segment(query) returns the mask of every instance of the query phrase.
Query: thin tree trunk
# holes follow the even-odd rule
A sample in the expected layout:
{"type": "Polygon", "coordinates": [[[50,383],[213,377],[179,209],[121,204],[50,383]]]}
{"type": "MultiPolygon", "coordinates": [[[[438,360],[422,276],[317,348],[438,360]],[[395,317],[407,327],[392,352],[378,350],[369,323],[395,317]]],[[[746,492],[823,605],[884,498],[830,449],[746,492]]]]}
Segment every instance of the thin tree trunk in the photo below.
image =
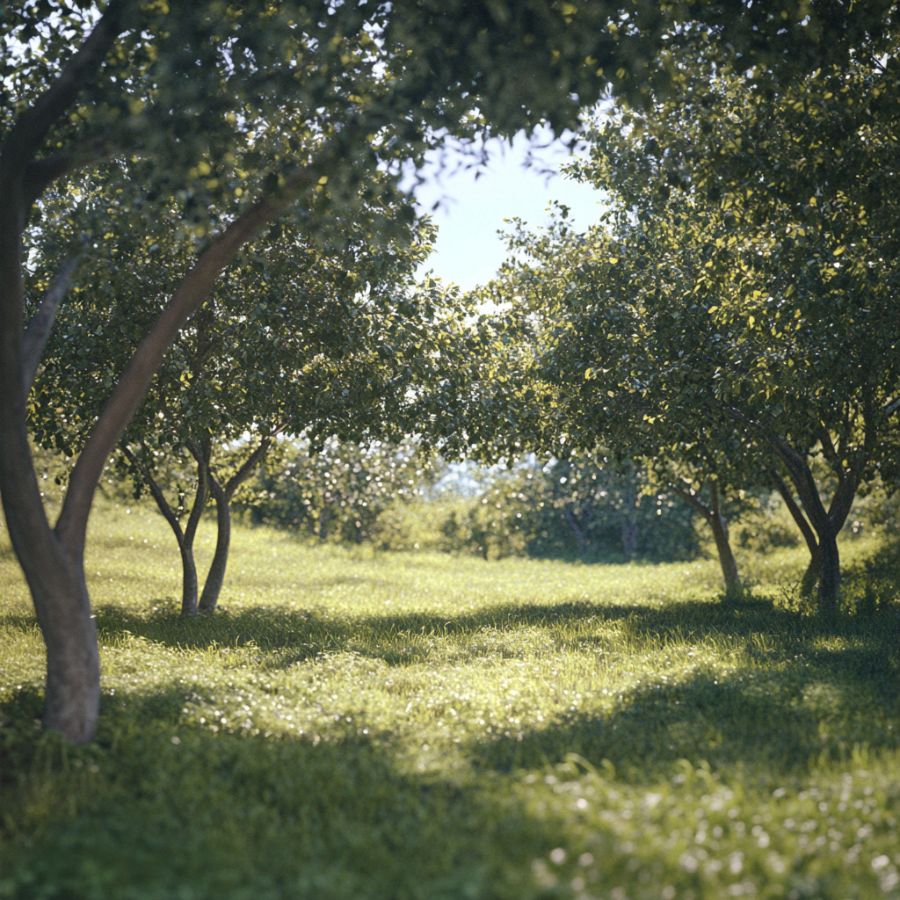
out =
{"type": "Polygon", "coordinates": [[[149,466],[131,450],[127,443],[121,442],[121,450],[135,471],[145,482],[161,514],[169,525],[178,544],[182,565],[182,581],[181,614],[188,617],[196,615],[198,607],[198,579],[194,551],[194,541],[198,524],[206,505],[207,493],[208,455],[192,451],[197,463],[197,488],[186,526],[182,528],[179,517],[169,503],[160,485],[155,479],[149,466]]]}
{"type": "Polygon", "coordinates": [[[209,466],[210,452],[206,447],[207,477],[210,490],[216,502],[217,520],[217,540],[213,559],[208,572],[199,604],[200,611],[212,612],[216,609],[224,581],[230,549],[231,529],[231,502],[236,491],[247,479],[262,461],[270,448],[272,440],[281,428],[275,428],[264,436],[257,447],[224,485],[218,480],[209,466]]]}
{"type": "Polygon", "coordinates": [[[193,546],[185,541],[180,541],[179,547],[182,565],[182,589],[181,612],[182,616],[191,616],[196,614],[198,607],[198,578],[193,546]]]}
{"type": "Polygon", "coordinates": [[[828,621],[833,621],[837,617],[841,578],[839,553],[836,533],[832,533],[820,536],[820,548],[821,570],[819,580],[818,606],[820,615],[828,621]]]}
{"type": "MultiPolygon", "coordinates": [[[[773,436],[770,441],[781,458],[790,476],[802,504],[808,520],[814,529],[818,540],[818,562],[820,567],[818,601],[818,612],[826,621],[833,621],[837,616],[841,577],[837,537],[849,514],[860,478],[861,461],[856,461],[860,468],[847,471],[838,470],[839,485],[826,512],[806,456],[788,445],[783,439],[773,436]]],[[[830,438],[822,440],[828,455],[834,452],[830,445],[830,438]]]]}
{"type": "Polygon", "coordinates": [[[672,488],[693,507],[698,511],[709,524],[713,533],[725,589],[722,601],[730,602],[741,597],[743,590],[741,585],[737,563],[731,548],[727,520],[721,510],[719,491],[716,482],[710,482],[711,505],[707,506],[699,498],[697,494],[678,484],[672,482],[672,488]]]}
{"type": "Polygon", "coordinates": [[[210,487],[216,504],[217,524],[217,540],[214,554],[199,602],[199,607],[202,612],[212,613],[216,608],[224,581],[230,548],[231,530],[231,498],[228,493],[215,479],[210,477],[210,487]]]}
{"type": "Polygon", "coordinates": [[[708,517],[714,538],[725,588],[724,597],[726,601],[733,601],[741,596],[742,591],[737,564],[731,548],[727,526],[724,517],[718,514],[714,514],[708,517]]]}
{"type": "Polygon", "coordinates": [[[819,549],[819,544],[815,530],[807,519],[784,480],[777,473],[773,473],[775,485],[787,508],[802,534],[810,555],[810,560],[801,581],[801,594],[805,597],[811,596],[819,579],[821,564],[819,549]]]}

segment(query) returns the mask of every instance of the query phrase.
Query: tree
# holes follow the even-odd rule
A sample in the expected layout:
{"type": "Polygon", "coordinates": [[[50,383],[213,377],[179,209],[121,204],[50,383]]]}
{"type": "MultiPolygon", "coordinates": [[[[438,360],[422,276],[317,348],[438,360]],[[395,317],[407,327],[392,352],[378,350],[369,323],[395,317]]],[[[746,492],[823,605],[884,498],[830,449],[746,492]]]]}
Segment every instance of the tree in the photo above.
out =
{"type": "MultiPolygon", "coordinates": [[[[397,428],[414,371],[406,359],[431,347],[421,334],[436,325],[434,303],[421,304],[404,284],[427,253],[429,231],[404,215],[402,206],[361,201],[351,216],[333,217],[311,242],[295,227],[277,226],[260,240],[255,251],[227,272],[208,301],[177,338],[143,404],[119,443],[138,491],[148,490],[174,533],[182,560],[182,613],[214,610],[223,581],[229,546],[231,503],[235,493],[263,460],[278,434],[306,432],[318,439],[333,432],[361,436],[397,428]],[[192,543],[208,496],[216,503],[218,526],[216,552],[200,596],[192,543]],[[185,476],[185,461],[193,462],[193,502],[186,502],[188,490],[178,483],[176,504],[168,500],[165,472],[173,456],[187,457],[170,473],[185,476]]],[[[103,190],[85,181],[78,185],[81,229],[89,220],[96,249],[73,280],[72,297],[60,316],[32,395],[36,440],[71,454],[99,413],[105,387],[125,363],[136,319],[150,319],[169,290],[191,248],[174,215],[162,216],[151,232],[132,234],[107,211],[103,190]],[[123,263],[151,256],[155,280],[137,285],[123,263]]],[[[63,204],[61,221],[52,222],[54,235],[65,244],[74,241],[63,204]]],[[[45,246],[40,269],[54,272],[65,253],[45,246]]],[[[118,173],[121,191],[132,190],[127,170],[118,173]]],[[[50,228],[51,210],[45,206],[41,227],[50,228]]]]}
{"type": "Polygon", "coordinates": [[[715,346],[709,347],[705,318],[681,309],[672,299],[692,283],[692,263],[679,243],[653,231],[655,219],[646,228],[614,205],[606,220],[583,234],[572,229],[565,209],[559,210],[553,225],[542,233],[531,233],[519,223],[509,237],[511,257],[489,292],[496,304],[508,307],[501,315],[520,331],[525,363],[517,368],[522,387],[512,401],[521,410],[542,397],[537,409],[519,417],[522,439],[545,452],[592,453],[604,446],[622,464],[637,463],[656,490],[678,496],[708,524],[714,538],[725,587],[724,600],[737,599],[743,590],[728,533],[728,514],[736,511],[739,490],[759,475],[750,447],[734,431],[734,423],[707,396],[716,360],[715,346]]]}
{"type": "MultiPolygon", "coordinates": [[[[82,564],[87,521],[100,474],[175,337],[244,245],[327,178],[334,189],[343,182],[357,183],[378,165],[420,155],[446,133],[469,136],[485,120],[506,134],[547,118],[556,129],[574,125],[581,105],[594,103],[610,82],[638,94],[643,83],[663,86],[668,79],[665,45],[682,10],[675,6],[667,19],[654,2],[637,6],[559,4],[537,0],[524,5],[419,2],[352,4],[282,0],[263,3],[202,2],[170,4],[164,0],[112,0],[100,7],[62,0],[4,9],[0,78],[6,101],[0,105],[0,491],[13,546],[29,586],[48,653],[45,725],[75,741],[89,740],[95,730],[99,698],[99,657],[82,564]],[[156,322],[146,331],[77,458],[57,523],[51,526],[41,501],[30,453],[26,412],[28,388],[52,315],[40,315],[26,337],[24,285],[29,248],[22,246],[30,216],[51,183],[115,155],[141,160],[150,183],[184,202],[184,213],[205,240],[156,322]]],[[[826,54],[840,53],[847,35],[883,16],[883,5],[836,18],[826,2],[785,20],[752,5],[724,3],[710,7],[704,22],[749,51],[771,38],[771,48],[757,54],[767,65],[812,58],[820,43],[826,54]]],[[[46,297],[49,308],[58,303],[59,289],[46,297]]]]}
{"type": "Polygon", "coordinates": [[[365,542],[377,543],[381,535],[383,513],[396,505],[418,496],[433,481],[435,474],[434,459],[413,441],[390,442],[371,440],[363,444],[331,437],[318,447],[305,438],[284,442],[277,465],[258,475],[251,496],[243,505],[250,510],[252,521],[276,525],[319,540],[359,544],[365,542]]]}
{"type": "Polygon", "coordinates": [[[614,232],[588,235],[565,271],[591,274],[571,288],[575,337],[562,336],[567,384],[574,385],[582,369],[583,395],[598,387],[610,396],[608,416],[619,421],[629,408],[652,429],[685,430],[678,453],[714,450],[719,460],[745,460],[738,471],[779,489],[807,540],[819,579],[819,610],[828,618],[836,614],[840,574],[837,538],[860,487],[887,465],[897,438],[900,383],[900,336],[896,314],[898,206],[874,187],[894,176],[898,162],[897,43],[883,59],[884,42],[858,45],[852,65],[819,70],[787,88],[775,92],[708,60],[703,49],[685,58],[685,94],[661,101],[646,113],[622,112],[594,132],[592,158],[579,173],[614,192],[618,205],[614,232]],[[831,478],[817,483],[816,459],[823,460],[831,478]]]}

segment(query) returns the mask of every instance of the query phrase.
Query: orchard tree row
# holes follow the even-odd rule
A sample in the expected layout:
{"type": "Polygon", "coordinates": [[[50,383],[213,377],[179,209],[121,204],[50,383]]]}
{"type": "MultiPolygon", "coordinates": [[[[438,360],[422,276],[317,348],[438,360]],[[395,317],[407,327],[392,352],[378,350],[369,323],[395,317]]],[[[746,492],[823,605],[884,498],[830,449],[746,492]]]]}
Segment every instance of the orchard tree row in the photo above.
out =
{"type": "MultiPolygon", "coordinates": [[[[407,280],[428,239],[399,186],[401,174],[446,140],[510,134],[547,122],[557,133],[578,127],[583,111],[614,95],[631,110],[621,139],[598,142],[598,160],[630,155],[627,138],[661,117],[660,155],[634,153],[634,167],[657,165],[672,194],[648,199],[644,211],[628,197],[628,158],[616,177],[628,208],[608,239],[630,248],[647,216],[677,228],[677,210],[717,188],[732,199],[738,237],[722,247],[721,259],[756,253],[754,222],[733,186],[747,181],[740,151],[713,161],[707,184],[693,173],[695,139],[686,144],[677,119],[695,108],[681,99],[714,72],[732,69],[758,86],[760,101],[790,102],[810,79],[838,79],[821,87],[823,129],[844,96],[883,65],[887,106],[895,100],[894,4],[875,0],[846,7],[832,0],[796,4],[611,2],[411,0],[266,0],[262,2],[135,0],[28,0],[4,6],[0,23],[0,492],[12,545],[29,587],[47,650],[45,725],[73,741],[89,741],[96,728],[100,691],[99,653],[84,571],[84,549],[92,500],[104,467],[118,449],[169,521],[184,563],[184,607],[213,606],[224,572],[230,496],[281,433],[356,436],[412,429],[454,449],[530,441],[556,427],[546,408],[575,412],[579,392],[564,390],[573,371],[591,388],[610,363],[559,352],[558,378],[549,378],[544,359],[532,361],[541,383],[527,392],[546,406],[516,411],[521,392],[503,369],[517,354],[514,331],[504,324],[496,363],[476,353],[494,328],[473,323],[454,296],[410,291],[407,280]],[[52,522],[41,498],[32,455],[33,439],[71,453],[74,463],[58,517],[52,522]],[[190,547],[208,491],[217,504],[221,551],[199,599],[190,547]],[[199,476],[191,502],[165,484],[166,459],[187,453],[199,476]],[[484,384],[494,369],[504,378],[484,384]]],[[[750,395],[734,409],[756,428],[765,428],[818,536],[824,584],[833,582],[834,525],[825,525],[803,470],[804,444],[779,422],[794,420],[790,407],[771,423],[757,414],[758,391],[726,379],[725,396],[750,395]]],[[[865,411],[845,407],[832,454],[848,482],[838,493],[835,521],[881,446],[885,383],[878,378],[865,411]],[[860,421],[876,416],[872,438],[858,438],[860,421]]],[[[714,253],[706,284],[722,272],[740,291],[704,308],[729,347],[741,320],[751,332],[762,315],[740,311],[757,269],[731,271],[714,253]]],[[[779,213],[783,192],[809,175],[790,169],[770,190],[759,216],[779,213]]],[[[584,407],[585,432],[599,433],[603,403],[584,407]]],[[[577,336],[590,306],[560,306],[577,336]]],[[[815,197],[818,211],[845,202],[835,184],[815,197]]],[[[843,316],[826,314],[836,323],[829,349],[844,339],[843,316]]],[[[542,310],[528,326],[545,334],[549,320],[542,310]]],[[[801,250],[784,249],[784,264],[797,260],[801,250]]],[[[705,455],[690,453],[683,464],[701,464],[705,455]]],[[[863,156],[879,142],[858,140],[863,156]]],[[[719,442],[717,416],[707,424],[719,442]]]]}
{"type": "Polygon", "coordinates": [[[778,491],[810,550],[804,591],[818,590],[819,613],[828,618],[837,613],[840,578],[838,539],[856,496],[877,483],[896,488],[900,474],[900,277],[900,45],[896,19],[889,49],[876,38],[859,43],[846,63],[820,67],[780,88],[758,83],[717,58],[708,35],[699,32],[680,58],[681,89],[640,111],[625,107],[597,119],[587,135],[589,155],[571,174],[608,192],[606,218],[586,233],[575,231],[561,208],[551,229],[532,234],[520,223],[510,236],[511,260],[485,294],[504,310],[496,327],[505,342],[507,388],[493,399],[511,406],[530,450],[559,454],[610,447],[623,457],[643,460],[652,479],[680,495],[713,530],[728,598],[740,596],[742,585],[729,541],[725,507],[747,491],[778,491]]]}

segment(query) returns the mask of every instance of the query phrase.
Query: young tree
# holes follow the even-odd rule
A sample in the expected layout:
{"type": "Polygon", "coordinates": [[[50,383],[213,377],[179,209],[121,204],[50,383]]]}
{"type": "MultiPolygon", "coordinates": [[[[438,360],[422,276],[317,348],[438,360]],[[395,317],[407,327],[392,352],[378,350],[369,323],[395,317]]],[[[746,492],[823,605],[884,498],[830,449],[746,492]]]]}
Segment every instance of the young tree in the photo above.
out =
{"type": "Polygon", "coordinates": [[[717,361],[715,345],[709,346],[705,317],[672,301],[692,280],[691,264],[678,242],[634,223],[629,215],[610,214],[607,221],[582,234],[573,230],[563,209],[550,229],[535,235],[519,225],[509,238],[513,256],[491,291],[496,301],[520,308],[516,316],[533,333],[524,343],[541,348],[527,369],[532,385],[543,385],[544,403],[538,428],[534,414],[526,438],[589,453],[604,445],[620,460],[636,460],[650,472],[652,483],[684,500],[710,526],[722,572],[726,601],[742,595],[742,585],[729,539],[727,513],[739,488],[760,475],[750,447],[735,434],[733,421],[708,397],[708,384],[717,361]]]}
{"type": "MultiPolygon", "coordinates": [[[[279,435],[304,432],[318,438],[337,432],[361,437],[396,430],[413,387],[410,359],[433,346],[424,335],[438,327],[435,304],[422,302],[410,288],[414,269],[428,253],[430,230],[404,215],[404,206],[361,201],[351,216],[336,216],[310,241],[295,227],[275,226],[221,279],[211,297],[174,342],[144,402],[119,443],[137,491],[148,490],[176,537],[182,561],[182,613],[214,610],[224,578],[230,540],[231,504],[236,492],[262,462],[279,435]],[[214,558],[200,594],[192,545],[209,496],[216,504],[218,533],[214,558]],[[185,462],[194,463],[192,502],[184,485],[185,462]],[[167,481],[176,476],[177,503],[169,502],[167,481]]],[[[79,184],[80,228],[90,221],[94,251],[73,280],[71,300],[61,312],[32,394],[35,438],[45,446],[70,452],[81,443],[100,409],[105,387],[126,362],[136,319],[150,319],[176,281],[191,244],[176,215],[163,215],[150,233],[130,233],[106,210],[105,191],[85,180],[79,184]],[[145,253],[153,258],[154,281],[136,284],[122,261],[139,259],[145,253]]],[[[64,203],[62,221],[51,221],[52,209],[46,206],[41,225],[65,244],[74,241],[64,203]]],[[[45,242],[40,270],[56,271],[61,255],[45,242]]],[[[131,190],[127,170],[119,172],[121,192],[131,190]]]]}

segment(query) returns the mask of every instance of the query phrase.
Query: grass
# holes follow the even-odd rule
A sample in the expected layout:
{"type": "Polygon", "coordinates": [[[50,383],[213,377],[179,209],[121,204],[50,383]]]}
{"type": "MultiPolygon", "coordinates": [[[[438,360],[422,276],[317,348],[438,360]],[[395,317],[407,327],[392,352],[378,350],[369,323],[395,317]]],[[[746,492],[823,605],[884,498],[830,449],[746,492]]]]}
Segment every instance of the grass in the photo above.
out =
{"type": "MultiPolygon", "coordinates": [[[[178,562],[164,524],[149,511],[104,506],[95,515],[87,566],[102,644],[104,717],[93,745],[75,749],[39,732],[44,652],[20,576],[8,550],[0,550],[0,898],[220,898],[855,897],[900,896],[900,722],[898,632],[895,618],[853,619],[828,629],[779,605],[783,585],[800,570],[802,556],[786,552],[754,563],[759,603],[727,609],[716,604],[717,574],[712,562],[656,566],[591,566],[529,561],[486,562],[435,555],[371,555],[303,546],[282,533],[238,528],[222,610],[214,618],[177,619],[178,562]]],[[[871,550],[859,543],[846,556],[871,550]]]]}

